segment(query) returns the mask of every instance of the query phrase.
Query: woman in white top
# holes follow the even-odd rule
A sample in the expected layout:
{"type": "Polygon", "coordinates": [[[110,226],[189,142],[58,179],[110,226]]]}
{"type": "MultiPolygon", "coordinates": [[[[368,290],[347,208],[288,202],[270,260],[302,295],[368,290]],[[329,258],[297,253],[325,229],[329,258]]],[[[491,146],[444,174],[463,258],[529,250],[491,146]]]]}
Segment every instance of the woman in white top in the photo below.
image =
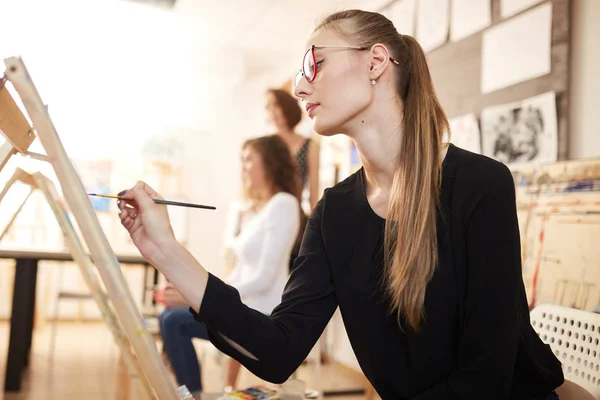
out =
{"type": "MultiPolygon", "coordinates": [[[[301,186],[296,164],[284,141],[275,134],[248,140],[242,147],[242,179],[244,190],[244,201],[233,204],[228,223],[225,246],[230,248],[235,258],[235,267],[226,281],[237,289],[243,302],[249,307],[268,316],[279,303],[288,277],[289,259],[300,229],[300,206],[301,186]]],[[[170,284],[164,299],[168,308],[160,316],[161,333],[165,351],[179,384],[186,385],[193,393],[202,391],[200,372],[197,356],[190,340],[195,337],[207,339],[205,327],[194,321],[184,299],[170,284]]],[[[234,388],[241,365],[232,358],[229,362],[226,383],[226,389],[234,388]]]]}

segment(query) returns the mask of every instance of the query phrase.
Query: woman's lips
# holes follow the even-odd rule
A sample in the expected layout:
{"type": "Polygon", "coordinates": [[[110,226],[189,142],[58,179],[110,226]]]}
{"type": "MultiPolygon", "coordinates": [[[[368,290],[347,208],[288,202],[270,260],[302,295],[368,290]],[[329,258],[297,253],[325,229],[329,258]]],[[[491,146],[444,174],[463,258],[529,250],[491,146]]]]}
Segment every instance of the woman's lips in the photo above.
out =
{"type": "Polygon", "coordinates": [[[309,116],[313,116],[311,115],[315,112],[313,111],[320,105],[317,103],[307,103],[306,106],[306,110],[309,116]]]}

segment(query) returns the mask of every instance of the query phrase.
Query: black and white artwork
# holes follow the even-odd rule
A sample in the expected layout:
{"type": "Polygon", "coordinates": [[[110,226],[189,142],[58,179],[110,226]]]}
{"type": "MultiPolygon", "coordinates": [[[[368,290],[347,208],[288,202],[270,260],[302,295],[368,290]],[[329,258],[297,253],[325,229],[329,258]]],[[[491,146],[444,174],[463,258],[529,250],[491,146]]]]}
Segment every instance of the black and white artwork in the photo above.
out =
{"type": "Polygon", "coordinates": [[[490,107],[483,109],[481,117],[483,154],[509,165],[526,164],[545,164],[557,161],[558,145],[556,101],[555,92],[548,92],[522,101],[490,107]]]}

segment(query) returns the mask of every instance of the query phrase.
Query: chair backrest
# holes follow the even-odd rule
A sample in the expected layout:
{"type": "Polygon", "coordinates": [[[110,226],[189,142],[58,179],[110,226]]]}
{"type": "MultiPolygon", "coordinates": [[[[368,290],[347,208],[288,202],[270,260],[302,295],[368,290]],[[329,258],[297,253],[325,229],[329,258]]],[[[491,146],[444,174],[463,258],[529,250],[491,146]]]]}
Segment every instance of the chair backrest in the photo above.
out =
{"type": "Polygon", "coordinates": [[[530,312],[531,323],[542,340],[549,345],[562,363],[565,378],[581,386],[591,393],[596,399],[600,400],[600,315],[594,313],[553,305],[540,305],[530,312]]]}
{"type": "Polygon", "coordinates": [[[555,390],[559,396],[560,400],[598,400],[588,391],[582,387],[575,383],[565,379],[565,383],[555,390]]]}

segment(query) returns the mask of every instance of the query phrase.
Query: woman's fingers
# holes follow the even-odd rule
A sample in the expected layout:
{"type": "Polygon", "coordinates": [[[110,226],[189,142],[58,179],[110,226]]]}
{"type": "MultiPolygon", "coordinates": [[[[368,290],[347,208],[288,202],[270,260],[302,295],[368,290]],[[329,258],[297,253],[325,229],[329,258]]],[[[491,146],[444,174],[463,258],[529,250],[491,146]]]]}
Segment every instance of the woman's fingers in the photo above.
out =
{"type": "Polygon", "coordinates": [[[137,208],[128,204],[127,205],[125,201],[120,200],[117,202],[119,209],[119,214],[121,218],[137,216],[139,212],[137,208]]]}
{"type": "Polygon", "coordinates": [[[169,222],[168,214],[163,206],[159,206],[154,203],[154,199],[162,199],[162,197],[148,185],[143,182],[139,181],[135,186],[125,191],[119,193],[119,199],[117,203],[119,211],[119,216],[121,223],[128,231],[131,235],[141,227],[143,222],[152,226],[153,230],[150,236],[155,235],[168,234],[173,232],[169,222]]]}
{"type": "Polygon", "coordinates": [[[122,218],[121,217],[121,222],[124,227],[131,233],[138,229],[141,225],[141,219],[137,218],[134,214],[134,216],[129,216],[122,218]]]}
{"type": "Polygon", "coordinates": [[[120,199],[117,202],[118,207],[121,211],[122,210],[129,208],[131,208],[138,209],[137,204],[134,200],[120,199]]]}
{"type": "Polygon", "coordinates": [[[130,232],[136,228],[135,225],[138,215],[138,211],[136,208],[126,205],[124,201],[118,200],[119,213],[119,217],[123,226],[130,232]]]}
{"type": "Polygon", "coordinates": [[[125,228],[129,231],[132,231],[135,221],[133,219],[129,218],[128,218],[124,220],[123,219],[122,223],[125,228]]]}
{"type": "Polygon", "coordinates": [[[138,181],[134,187],[134,189],[138,189],[142,191],[147,194],[150,198],[155,199],[159,199],[163,200],[163,199],[151,186],[146,183],[142,181],[138,181]]]}
{"type": "Polygon", "coordinates": [[[128,190],[119,193],[119,197],[126,203],[136,208],[147,209],[145,208],[150,207],[154,204],[153,199],[162,199],[162,197],[152,188],[144,182],[138,181],[135,186],[128,190]]]}

